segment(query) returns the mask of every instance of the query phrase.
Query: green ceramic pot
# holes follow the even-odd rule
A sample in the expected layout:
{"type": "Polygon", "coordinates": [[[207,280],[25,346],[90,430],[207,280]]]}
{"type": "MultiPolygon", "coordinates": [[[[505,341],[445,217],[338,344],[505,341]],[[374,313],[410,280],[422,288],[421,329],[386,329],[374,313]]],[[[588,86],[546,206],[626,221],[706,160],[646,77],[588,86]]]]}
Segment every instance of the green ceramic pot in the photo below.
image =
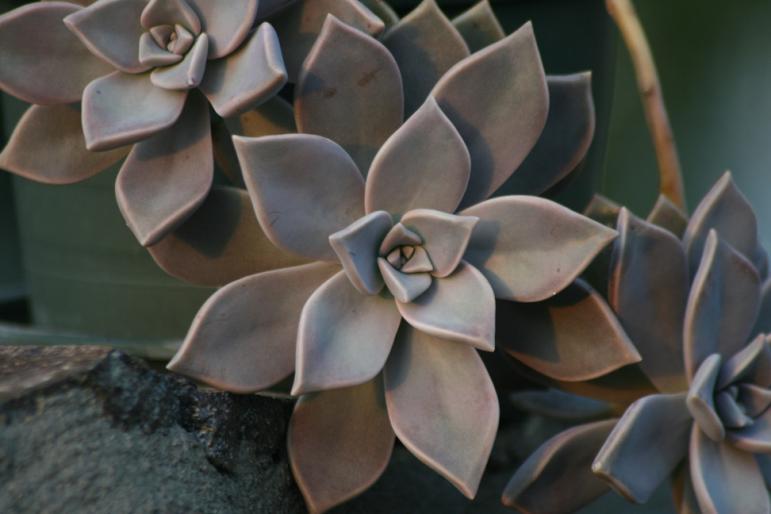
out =
{"type": "MultiPolygon", "coordinates": [[[[65,186],[44,185],[13,176],[16,213],[33,325],[28,333],[0,329],[0,339],[16,343],[59,343],[65,335],[66,342],[77,340],[89,343],[101,342],[156,355],[158,347],[168,348],[184,336],[198,308],[211,293],[210,289],[190,286],[165,274],[133,237],[121,216],[114,197],[114,183],[119,165],[83,182],[65,186]]],[[[5,96],[3,106],[11,127],[27,106],[16,100],[5,96]]],[[[9,175],[4,173],[3,180],[9,180],[9,175]]]]}
{"type": "MultiPolygon", "coordinates": [[[[5,304],[17,301],[23,297],[25,292],[21,260],[21,255],[14,208],[14,201],[11,177],[5,173],[0,173],[0,304],[5,304]]],[[[0,127],[0,146],[4,146],[8,135],[7,126],[4,122],[0,127]]]]}

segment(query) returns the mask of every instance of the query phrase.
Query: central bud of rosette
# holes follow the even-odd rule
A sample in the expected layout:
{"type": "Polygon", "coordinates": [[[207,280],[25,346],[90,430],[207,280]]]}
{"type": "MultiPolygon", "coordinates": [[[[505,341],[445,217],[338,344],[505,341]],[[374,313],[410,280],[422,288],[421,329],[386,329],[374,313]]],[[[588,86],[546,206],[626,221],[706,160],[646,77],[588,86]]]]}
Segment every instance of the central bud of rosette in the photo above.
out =
{"type": "Polygon", "coordinates": [[[139,38],[139,61],[143,65],[153,69],[150,77],[153,84],[164,89],[181,90],[196,88],[203,78],[208,54],[208,37],[202,30],[202,24],[196,12],[183,0],[151,0],[143,11],[140,22],[145,31],[139,38]]]}
{"type": "Polygon", "coordinates": [[[462,260],[478,218],[470,216],[459,216],[428,209],[418,209],[407,212],[398,222],[386,211],[375,211],[361,218],[347,227],[331,235],[329,240],[352,284],[363,294],[379,294],[385,287],[397,301],[404,303],[412,302],[428,290],[434,279],[445,277],[453,273],[462,260]]]}
{"type": "Polygon", "coordinates": [[[704,433],[714,441],[727,440],[740,449],[753,453],[766,453],[771,451],[771,391],[771,351],[769,347],[769,336],[761,333],[754,341],[725,362],[718,353],[712,354],[703,361],[693,378],[687,398],[687,405],[693,417],[704,433]]]}

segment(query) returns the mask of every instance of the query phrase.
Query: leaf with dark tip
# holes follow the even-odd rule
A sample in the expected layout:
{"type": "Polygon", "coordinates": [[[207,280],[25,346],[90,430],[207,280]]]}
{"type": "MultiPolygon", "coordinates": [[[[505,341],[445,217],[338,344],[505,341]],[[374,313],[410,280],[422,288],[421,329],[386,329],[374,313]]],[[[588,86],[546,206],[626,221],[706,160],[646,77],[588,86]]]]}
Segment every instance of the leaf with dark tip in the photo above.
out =
{"type": "Polygon", "coordinates": [[[293,473],[311,514],[319,514],[365,491],[380,477],[389,462],[394,444],[394,436],[383,399],[382,376],[378,375],[375,379],[361,385],[303,396],[297,402],[289,424],[287,449],[293,473]]]}
{"type": "Polygon", "coordinates": [[[661,392],[681,392],[687,387],[684,371],[682,343],[683,321],[689,288],[689,280],[686,257],[681,244],[670,232],[642,220],[623,209],[619,213],[617,229],[620,235],[613,244],[608,295],[610,304],[622,325],[642,356],[641,368],[661,392]]]}
{"type": "Polygon", "coordinates": [[[506,181],[525,159],[538,140],[546,123],[549,105],[548,88],[531,23],[527,23],[508,37],[475,53],[453,66],[439,81],[432,92],[442,110],[454,124],[465,141],[470,153],[472,163],[470,183],[461,206],[470,206],[487,198],[506,181]]]}
{"type": "Polygon", "coordinates": [[[766,514],[771,513],[771,506],[762,473],[753,455],[737,449],[725,442],[716,443],[705,436],[699,428],[694,425],[690,442],[690,469],[695,495],[702,512],[721,514],[735,514],[739,513],[766,514]]]}
{"type": "Polygon", "coordinates": [[[103,152],[87,151],[81,123],[81,113],[77,103],[51,106],[31,106],[25,113],[14,129],[6,146],[0,154],[0,168],[34,181],[49,184],[69,184],[84,180],[106,169],[127,155],[131,147],[123,147],[103,152]]]}
{"type": "Polygon", "coordinates": [[[170,370],[193,378],[220,389],[238,393],[250,393],[267,389],[291,375],[295,367],[295,347],[301,311],[306,301],[316,288],[340,269],[336,266],[324,263],[314,263],[306,265],[288,268],[252,275],[231,283],[219,290],[210,297],[197,314],[182,346],[168,366],[170,370]]]}
{"type": "Polygon", "coordinates": [[[432,336],[403,323],[385,370],[386,402],[391,423],[398,438],[417,458],[448,480],[468,498],[474,497],[491,451],[498,427],[499,411],[497,395],[483,363],[475,349],[466,344],[457,343],[432,336]]]}
{"type": "Polygon", "coordinates": [[[257,217],[267,236],[278,246],[296,254],[319,260],[338,260],[329,242],[329,236],[346,227],[364,215],[364,181],[355,164],[342,148],[324,137],[304,134],[288,134],[255,138],[234,137],[234,144],[257,217]]]}
{"type": "Polygon", "coordinates": [[[584,282],[578,280],[551,299],[534,303],[523,303],[499,301],[496,311],[497,343],[513,357],[539,372],[555,379],[565,381],[585,381],[605,375],[622,367],[640,360],[640,356],[610,309],[601,297],[584,282]]]}
{"type": "Polygon", "coordinates": [[[688,216],[683,211],[664,195],[660,195],[648,216],[646,221],[669,231],[679,239],[683,237],[688,223],[688,216]]]}
{"type": "Polygon", "coordinates": [[[135,145],[120,170],[115,185],[118,205],[125,220],[139,242],[144,246],[153,245],[184,222],[204,201],[212,185],[214,168],[208,105],[203,97],[197,93],[190,96],[183,112],[175,125],[135,145]]]}
{"type": "Polygon", "coordinates": [[[562,513],[575,512],[609,490],[609,486],[592,473],[591,466],[594,457],[618,420],[612,419],[573,427],[553,437],[540,446],[517,470],[504,489],[502,501],[505,506],[525,512],[562,513]]]}
{"type": "Polygon", "coordinates": [[[208,286],[222,286],[240,278],[265,271],[304,264],[308,261],[288,253],[278,248],[267,238],[254,215],[250,199],[246,191],[229,187],[215,186],[201,205],[180,227],[147,250],[160,267],[171,275],[194,284],[208,286]]]}
{"type": "Polygon", "coordinates": [[[380,42],[345,24],[333,16],[329,16],[318,38],[304,63],[295,92],[295,113],[298,130],[304,133],[320,135],[331,139],[342,146],[353,158],[362,174],[366,175],[377,151],[403,122],[403,97],[401,77],[396,63],[388,51],[380,42]]]}
{"type": "Polygon", "coordinates": [[[684,325],[684,353],[687,376],[692,378],[705,358],[715,352],[728,358],[745,346],[758,314],[760,305],[760,279],[753,265],[733,248],[719,239],[716,232],[712,230],[706,241],[702,258],[692,284],[687,306],[684,325]]]}
{"type": "Polygon", "coordinates": [[[33,104],[46,105],[78,102],[85,86],[92,80],[113,71],[111,67],[91,54],[67,28],[63,21],[64,16],[82,11],[76,4],[52,1],[31,3],[4,13],[0,18],[0,90],[33,104]]]}
{"type": "Polygon", "coordinates": [[[405,115],[409,116],[419,108],[440,78],[455,64],[471,54],[462,36],[443,13],[434,0],[423,0],[417,7],[386,32],[382,40],[397,62],[401,73],[404,89],[405,115]]]}
{"type": "Polygon", "coordinates": [[[694,424],[685,404],[685,394],[661,395],[646,396],[631,405],[623,415],[598,453],[592,466],[593,472],[607,481],[618,492],[631,501],[638,503],[645,503],[661,483],[669,477],[687,453],[691,428],[694,424]]]}
{"type": "Polygon", "coordinates": [[[595,127],[595,112],[591,86],[591,73],[586,72],[570,75],[546,76],[549,92],[549,111],[546,124],[540,137],[528,156],[499,189],[495,192],[495,196],[518,194],[541,195],[564,178],[577,167],[584,158],[591,144],[595,127]]]}
{"type": "Polygon", "coordinates": [[[498,299],[526,302],[538,301],[551,297],[569,285],[588,265],[593,259],[616,235],[615,231],[549,200],[530,196],[507,196],[488,200],[465,210],[459,214],[479,218],[464,258],[479,269],[489,280],[498,299]]]}
{"type": "Polygon", "coordinates": [[[475,52],[504,38],[506,34],[490,5],[489,0],[480,0],[473,6],[453,19],[452,23],[462,35],[468,45],[471,52],[475,52]]]}

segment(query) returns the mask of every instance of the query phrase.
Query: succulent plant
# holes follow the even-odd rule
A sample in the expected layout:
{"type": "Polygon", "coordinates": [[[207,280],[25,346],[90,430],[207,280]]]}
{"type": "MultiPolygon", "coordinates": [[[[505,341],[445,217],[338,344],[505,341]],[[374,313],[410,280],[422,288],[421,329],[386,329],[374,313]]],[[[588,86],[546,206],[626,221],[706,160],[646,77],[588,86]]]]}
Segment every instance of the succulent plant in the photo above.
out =
{"type": "Polygon", "coordinates": [[[381,475],[389,459],[396,435],[411,452],[469,496],[474,496],[497,430],[498,408],[495,390],[476,350],[494,349],[496,297],[518,302],[546,299],[570,283],[616,232],[552,202],[534,196],[487,197],[508,178],[534,147],[547,121],[547,87],[530,24],[456,63],[439,79],[406,122],[402,118],[405,83],[396,60],[384,45],[330,16],[299,73],[294,109],[299,133],[235,138],[235,145],[251,201],[266,238],[286,252],[302,256],[307,264],[247,276],[222,288],[203,305],[170,368],[222,389],[243,393],[264,390],[294,375],[293,393],[299,395],[288,433],[290,458],[296,478],[311,510],[319,513],[363,491],[381,475]]]}
{"type": "MultiPolygon", "coordinates": [[[[609,489],[609,485],[634,502],[644,502],[666,478],[674,479],[676,504],[680,512],[768,512],[768,498],[763,479],[771,434],[766,428],[767,404],[771,365],[767,339],[768,317],[757,314],[770,311],[769,281],[760,286],[767,270],[765,252],[758,243],[756,221],[750,206],[727,172],[704,198],[685,225],[686,218],[664,199],[660,199],[645,222],[621,208],[618,215],[619,236],[612,246],[608,297],[613,311],[643,357],[638,367],[654,390],[652,394],[640,394],[645,388],[635,388],[636,402],[627,396],[621,404],[630,404],[620,420],[610,419],[576,427],[546,442],[515,474],[504,493],[505,504],[529,512],[573,512],[609,489]],[[562,494],[546,494],[557,489],[562,494]]],[[[559,325],[571,322],[554,317],[559,325]]],[[[613,208],[603,210],[612,218],[613,208]]],[[[598,393],[587,388],[583,393],[598,393]]]]}
{"type": "Polygon", "coordinates": [[[209,107],[220,117],[233,117],[275,95],[295,68],[286,69],[276,30],[264,20],[268,17],[282,30],[281,42],[292,66],[304,57],[327,12],[334,12],[357,27],[376,33],[383,29],[383,22],[354,0],[315,1],[267,0],[236,0],[224,7],[210,0],[99,0],[85,8],[65,2],[39,2],[21,7],[0,16],[0,89],[35,105],[26,112],[0,159],[0,167],[39,182],[58,184],[77,182],[98,173],[126,156],[116,183],[116,200],[129,226],[143,245],[153,245],[192,214],[210,193],[214,171],[209,107]]]}

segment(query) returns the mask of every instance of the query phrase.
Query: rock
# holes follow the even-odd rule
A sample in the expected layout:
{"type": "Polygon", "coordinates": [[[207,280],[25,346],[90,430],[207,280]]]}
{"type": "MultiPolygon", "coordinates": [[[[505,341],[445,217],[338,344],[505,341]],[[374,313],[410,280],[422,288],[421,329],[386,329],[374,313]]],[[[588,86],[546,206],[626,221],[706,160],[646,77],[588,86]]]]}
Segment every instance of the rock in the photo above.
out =
{"type": "Polygon", "coordinates": [[[34,513],[156,513],[160,514],[205,513],[306,513],[301,496],[293,481],[286,456],[285,433],[291,409],[290,401],[254,396],[241,396],[204,390],[181,378],[151,369],[147,365],[124,354],[91,347],[54,347],[48,348],[0,347],[0,512],[17,514],[34,513]]]}
{"type": "MultiPolygon", "coordinates": [[[[286,452],[286,430],[292,407],[292,401],[261,396],[228,394],[199,387],[186,379],[122,353],[95,347],[0,347],[0,513],[27,514],[135,513],[172,514],[301,514],[307,511],[291,475],[286,452]]],[[[502,404],[502,427],[476,500],[470,501],[398,444],[384,476],[364,494],[333,510],[330,514],[510,514],[500,503],[500,494],[517,464],[544,440],[565,427],[562,423],[516,411],[502,404]]],[[[580,513],[584,514],[673,512],[665,489],[648,507],[631,507],[618,496],[608,495],[580,513]]]]}

